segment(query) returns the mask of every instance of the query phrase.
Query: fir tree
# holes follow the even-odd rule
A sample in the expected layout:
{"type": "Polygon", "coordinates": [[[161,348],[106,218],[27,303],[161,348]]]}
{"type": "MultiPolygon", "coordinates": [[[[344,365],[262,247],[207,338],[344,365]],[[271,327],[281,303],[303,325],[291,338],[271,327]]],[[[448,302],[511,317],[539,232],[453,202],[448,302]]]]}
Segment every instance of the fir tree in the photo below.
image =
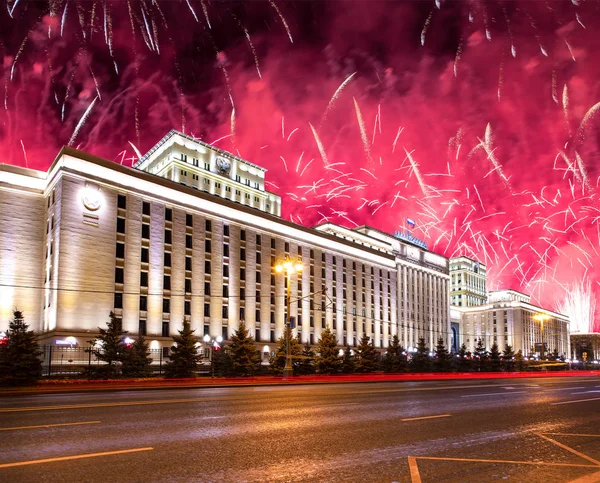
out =
{"type": "Polygon", "coordinates": [[[407,360],[406,355],[397,335],[394,335],[382,362],[382,367],[385,372],[405,372],[407,367],[407,360]]]}
{"type": "Polygon", "coordinates": [[[171,348],[169,359],[165,366],[165,377],[170,378],[193,378],[198,370],[203,357],[199,352],[197,346],[198,338],[192,334],[196,331],[191,329],[190,321],[184,320],[181,331],[180,329],[179,334],[172,337],[175,343],[171,348]]]}
{"type": "Polygon", "coordinates": [[[356,362],[354,354],[352,350],[349,345],[345,348],[340,365],[340,372],[344,374],[350,374],[356,372],[356,362]]]}
{"type": "Polygon", "coordinates": [[[474,365],[478,371],[485,371],[487,368],[487,358],[488,354],[481,338],[479,338],[475,349],[474,356],[474,365]]]}
{"type": "Polygon", "coordinates": [[[270,366],[269,368],[271,372],[277,375],[282,375],[286,362],[287,341],[289,340],[289,347],[294,373],[295,375],[300,364],[300,356],[302,351],[302,347],[297,337],[294,337],[290,328],[286,327],[282,336],[278,341],[278,345],[275,351],[275,355],[272,355],[269,360],[270,366]]]}
{"type": "Polygon", "coordinates": [[[419,338],[417,346],[417,352],[413,354],[411,362],[411,369],[416,372],[425,372],[429,371],[431,367],[431,363],[429,355],[429,349],[426,345],[424,338],[419,338]]]}
{"type": "Polygon", "coordinates": [[[13,315],[13,319],[9,324],[6,343],[0,346],[0,385],[28,385],[33,384],[41,377],[42,367],[41,356],[42,354],[38,347],[37,338],[33,331],[28,330],[29,325],[25,324],[22,312],[18,310],[14,310],[13,315]]]}
{"type": "Polygon", "coordinates": [[[515,356],[513,349],[511,345],[506,345],[504,350],[502,354],[502,366],[504,371],[511,372],[515,370],[515,361],[513,360],[515,356]]]}
{"type": "Polygon", "coordinates": [[[217,346],[212,348],[211,357],[211,375],[214,375],[218,377],[227,377],[234,376],[233,363],[228,345],[223,347],[217,346]]]}
{"type": "Polygon", "coordinates": [[[444,341],[442,337],[440,337],[437,342],[435,351],[436,357],[434,364],[435,370],[441,372],[446,372],[450,370],[451,366],[452,355],[448,351],[445,346],[444,341]]]}
{"type": "Polygon", "coordinates": [[[363,334],[356,350],[356,372],[363,373],[367,373],[372,372],[377,369],[378,361],[378,354],[369,338],[366,334],[363,334]]]}
{"type": "Polygon", "coordinates": [[[515,355],[515,363],[517,371],[523,371],[525,368],[525,363],[523,355],[521,350],[519,350],[515,355]]]}
{"type": "Polygon", "coordinates": [[[150,352],[149,345],[142,334],[140,334],[137,339],[135,339],[132,345],[126,349],[126,356],[123,360],[122,372],[124,376],[133,377],[146,377],[151,375],[151,369],[152,359],[150,356],[150,352]]]}
{"type": "Polygon", "coordinates": [[[498,345],[495,341],[491,348],[489,358],[489,367],[491,371],[496,372],[500,371],[501,369],[500,351],[498,345]]]}
{"type": "Polygon", "coordinates": [[[315,358],[315,366],[319,374],[333,374],[338,372],[340,364],[339,351],[335,338],[328,326],[322,332],[317,344],[317,354],[315,358]]]}
{"type": "Polygon", "coordinates": [[[106,329],[99,328],[99,335],[89,343],[93,345],[91,350],[97,360],[103,361],[107,364],[94,372],[97,374],[110,378],[119,376],[119,365],[127,355],[127,348],[122,337],[128,333],[122,330],[122,324],[120,319],[111,311],[109,315],[109,321],[106,329]]]}
{"type": "Polygon", "coordinates": [[[260,355],[255,346],[254,340],[249,334],[244,322],[242,321],[231,339],[231,343],[227,347],[227,351],[231,358],[231,365],[234,375],[243,376],[255,375],[258,371],[260,367],[261,359],[260,355]]]}
{"type": "Polygon", "coordinates": [[[456,367],[458,371],[463,372],[469,372],[472,368],[472,360],[470,359],[470,355],[467,351],[466,345],[463,343],[460,348],[458,352],[458,356],[456,359],[456,367]]]}
{"type": "Polygon", "coordinates": [[[315,368],[313,363],[315,355],[309,342],[307,341],[303,347],[302,353],[300,359],[298,366],[298,375],[309,375],[315,373],[315,368]]]}

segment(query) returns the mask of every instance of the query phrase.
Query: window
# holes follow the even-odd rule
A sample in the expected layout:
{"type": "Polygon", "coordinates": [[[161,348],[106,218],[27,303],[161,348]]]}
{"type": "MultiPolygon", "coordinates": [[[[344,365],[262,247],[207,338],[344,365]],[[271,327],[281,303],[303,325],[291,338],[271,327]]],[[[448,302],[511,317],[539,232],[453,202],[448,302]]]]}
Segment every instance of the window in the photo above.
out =
{"type": "Polygon", "coordinates": [[[170,275],[164,275],[163,278],[163,289],[166,290],[170,290],[171,288],[171,279],[170,275]]]}
{"type": "Polygon", "coordinates": [[[229,245],[228,243],[224,243],[223,248],[223,257],[229,257],[229,245]]]}
{"type": "Polygon", "coordinates": [[[285,242],[284,247],[285,252],[289,252],[290,248],[289,242],[285,242]]]}
{"type": "Polygon", "coordinates": [[[186,226],[189,227],[193,227],[193,215],[191,214],[186,214],[186,226]]]}
{"type": "Polygon", "coordinates": [[[140,275],[140,286],[143,287],[148,287],[148,272],[141,272],[140,275]]]}
{"type": "Polygon", "coordinates": [[[244,268],[240,268],[240,280],[245,280],[245,270],[244,268]]]}
{"type": "Polygon", "coordinates": [[[146,325],[146,320],[140,319],[139,322],[138,331],[139,335],[144,336],[148,335],[147,334],[146,325]]]}
{"type": "Polygon", "coordinates": [[[205,263],[205,274],[211,274],[211,262],[208,260],[206,260],[205,263]]]}
{"type": "Polygon", "coordinates": [[[223,285],[222,291],[222,295],[225,299],[226,298],[229,296],[228,289],[228,285],[223,285]]]}
{"type": "Polygon", "coordinates": [[[165,208],[165,221],[172,221],[173,213],[173,212],[172,208],[165,208]]]}
{"type": "Polygon", "coordinates": [[[205,231],[209,232],[212,231],[212,225],[211,220],[207,219],[206,221],[205,219],[205,231]]]}
{"type": "Polygon", "coordinates": [[[125,209],[126,209],[126,196],[121,194],[119,194],[117,200],[117,204],[118,208],[125,209]]]}
{"type": "Polygon", "coordinates": [[[244,301],[245,297],[245,289],[246,288],[242,287],[240,289],[240,301],[244,301]]]}
{"type": "Polygon", "coordinates": [[[192,258],[187,256],[185,258],[185,270],[187,271],[191,271],[192,269],[192,258]]]}
{"type": "Polygon", "coordinates": [[[140,295],[140,303],[139,310],[142,311],[147,311],[147,296],[142,295],[141,297],[140,295]]]}
{"type": "Polygon", "coordinates": [[[144,201],[142,204],[142,214],[145,215],[150,216],[150,203],[144,201]]]}
{"type": "Polygon", "coordinates": [[[171,253],[165,252],[164,255],[164,266],[167,267],[171,267],[171,253]]]}
{"type": "Polygon", "coordinates": [[[275,243],[275,239],[273,238],[271,238],[271,249],[275,249],[276,247],[275,243]]]}
{"type": "Polygon", "coordinates": [[[184,315],[191,315],[191,302],[189,301],[185,301],[184,304],[184,315]]]}
{"type": "Polygon", "coordinates": [[[261,273],[262,272],[258,271],[256,273],[256,283],[261,283],[261,273]]]}
{"type": "MultiPolygon", "coordinates": [[[[204,316],[206,317],[210,317],[210,305],[209,303],[205,303],[204,306],[204,316]]],[[[207,333],[206,330],[205,333],[207,333]]]]}
{"type": "Polygon", "coordinates": [[[271,330],[270,333],[270,342],[274,343],[275,341],[275,334],[274,330],[271,330]]]}
{"type": "Polygon", "coordinates": [[[162,337],[168,337],[169,335],[169,322],[167,321],[163,321],[162,324],[162,337]]]}
{"type": "Polygon", "coordinates": [[[246,253],[245,248],[241,248],[240,251],[240,259],[241,261],[245,261],[246,259],[246,253]]]}
{"type": "Polygon", "coordinates": [[[169,347],[163,347],[162,350],[162,356],[163,358],[167,358],[169,357],[169,353],[170,349],[169,347]]]}
{"type": "Polygon", "coordinates": [[[149,248],[145,247],[142,247],[141,252],[141,262],[144,263],[148,263],[149,261],[149,248]]]}
{"type": "Polygon", "coordinates": [[[256,254],[256,263],[259,264],[261,263],[261,254],[262,253],[258,252],[256,254]]]}
{"type": "Polygon", "coordinates": [[[186,293],[191,293],[192,291],[192,280],[190,279],[185,279],[185,288],[184,288],[186,293]]]}
{"type": "Polygon", "coordinates": [[[246,239],[246,231],[243,229],[241,229],[240,234],[240,240],[245,241],[246,239]]]}
{"type": "Polygon", "coordinates": [[[207,253],[211,253],[211,241],[210,239],[206,239],[205,242],[205,252],[207,253]]]}
{"type": "Polygon", "coordinates": [[[164,298],[163,301],[163,313],[169,313],[170,311],[170,299],[166,298],[164,298]]]}
{"type": "MultiPolygon", "coordinates": [[[[222,318],[224,319],[228,319],[228,306],[223,306],[222,309],[222,318]]],[[[226,332],[227,328],[225,327],[223,327],[224,332],[226,332]]],[[[223,337],[226,338],[226,336],[223,337]]]]}
{"type": "Polygon", "coordinates": [[[172,231],[167,229],[166,231],[165,229],[165,244],[172,244],[172,231]]]}
{"type": "Polygon", "coordinates": [[[114,296],[114,308],[117,309],[122,309],[123,305],[123,294],[121,293],[115,293],[114,296]]]}
{"type": "Polygon", "coordinates": [[[223,228],[224,232],[223,235],[225,236],[229,236],[230,233],[229,226],[230,225],[224,224],[223,228]]]}
{"type": "Polygon", "coordinates": [[[115,270],[115,283],[121,284],[124,283],[124,269],[122,268],[117,267],[115,270]]]}
{"type": "Polygon", "coordinates": [[[193,242],[192,235],[188,234],[186,234],[186,248],[188,249],[192,249],[193,247],[193,242]]]}
{"type": "Polygon", "coordinates": [[[146,223],[143,223],[142,226],[142,238],[145,239],[149,239],[150,237],[150,225],[146,223]]]}
{"type": "Polygon", "coordinates": [[[255,329],[255,342],[260,342],[260,329],[255,329]]]}
{"type": "Polygon", "coordinates": [[[224,265],[223,268],[223,277],[229,277],[229,267],[228,265],[224,265]]]}
{"type": "Polygon", "coordinates": [[[260,322],[260,309],[256,309],[255,312],[255,318],[256,322],[260,322]]]}
{"type": "Polygon", "coordinates": [[[256,235],[256,245],[259,246],[261,245],[261,235],[256,235]]]}
{"type": "Polygon", "coordinates": [[[125,234],[125,219],[120,217],[118,217],[117,220],[117,233],[124,234],[125,234]]]}

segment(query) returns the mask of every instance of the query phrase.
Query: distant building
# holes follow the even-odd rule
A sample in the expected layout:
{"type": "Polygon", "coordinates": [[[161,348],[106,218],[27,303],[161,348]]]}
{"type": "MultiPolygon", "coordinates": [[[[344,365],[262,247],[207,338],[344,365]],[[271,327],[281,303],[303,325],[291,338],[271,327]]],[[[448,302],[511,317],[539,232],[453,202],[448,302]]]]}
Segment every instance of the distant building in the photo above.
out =
{"type": "Polygon", "coordinates": [[[485,304],[487,299],[487,273],[485,264],[479,262],[465,256],[451,258],[450,261],[451,305],[461,307],[472,307],[485,304]]]}
{"type": "Polygon", "coordinates": [[[405,347],[415,347],[422,336],[431,348],[440,336],[449,342],[449,285],[448,259],[409,241],[366,226],[350,229],[328,223],[312,229],[281,219],[281,197],[265,190],[264,168],[173,130],[131,168],[70,148],[63,148],[46,172],[0,164],[0,330],[5,326],[15,306],[23,310],[27,321],[46,344],[65,343],[86,347],[113,310],[131,336],[144,333],[154,349],[168,350],[184,319],[189,320],[197,336],[230,338],[243,319],[262,353],[268,355],[283,333],[287,309],[286,286],[291,283],[291,315],[297,322],[295,330],[302,342],[316,343],[324,327],[332,328],[339,345],[355,346],[365,333],[378,349],[387,347],[395,334],[405,347]],[[300,260],[303,270],[287,279],[274,271],[274,264],[285,256],[300,260]]]}

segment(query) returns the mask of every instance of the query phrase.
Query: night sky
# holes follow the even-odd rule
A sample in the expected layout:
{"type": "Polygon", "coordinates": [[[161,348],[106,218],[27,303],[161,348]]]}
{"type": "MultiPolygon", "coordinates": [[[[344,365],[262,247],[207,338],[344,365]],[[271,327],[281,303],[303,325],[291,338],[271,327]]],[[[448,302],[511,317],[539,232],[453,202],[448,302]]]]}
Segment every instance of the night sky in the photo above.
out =
{"type": "MultiPolygon", "coordinates": [[[[351,227],[365,223],[390,232],[401,226],[406,216],[417,221],[415,231],[436,252],[449,256],[464,254],[488,264],[490,289],[511,288],[532,294],[535,302],[560,311],[569,293],[574,329],[588,330],[594,295],[600,294],[600,157],[598,146],[600,94],[600,3],[593,1],[326,1],[90,0],[16,1],[0,4],[0,51],[2,55],[0,122],[1,162],[46,170],[63,144],[129,165],[174,127],[268,168],[268,189],[283,196],[283,217],[310,226],[327,220],[351,227]]],[[[600,313],[595,325],[600,332],[600,313]]]]}

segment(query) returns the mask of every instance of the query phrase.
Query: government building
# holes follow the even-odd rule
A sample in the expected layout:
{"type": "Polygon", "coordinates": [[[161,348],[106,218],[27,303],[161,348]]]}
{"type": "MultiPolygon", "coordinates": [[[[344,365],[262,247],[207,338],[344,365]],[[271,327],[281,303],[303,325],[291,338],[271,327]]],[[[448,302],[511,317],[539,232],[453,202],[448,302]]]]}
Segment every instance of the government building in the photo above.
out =
{"type": "Polygon", "coordinates": [[[288,302],[286,294],[290,283],[290,314],[302,342],[316,343],[323,328],[330,326],[340,346],[355,346],[365,333],[383,350],[397,333],[405,348],[414,348],[421,336],[431,348],[440,336],[450,343],[450,291],[448,259],[428,251],[425,244],[403,230],[393,235],[366,226],[350,229],[328,223],[310,229],[281,218],[281,197],[265,189],[265,169],[179,132],[171,131],[131,168],[65,146],[46,172],[0,164],[0,331],[6,328],[16,306],[23,311],[28,324],[40,334],[40,343],[85,346],[107,322],[111,310],[115,312],[130,335],[145,334],[154,349],[167,349],[186,318],[199,335],[229,339],[243,319],[262,353],[269,353],[283,333],[288,302]],[[273,267],[285,258],[302,267],[288,278],[273,267]]]}
{"type": "Polygon", "coordinates": [[[460,345],[464,344],[469,352],[473,353],[480,338],[488,351],[495,342],[502,352],[509,344],[516,354],[520,350],[525,357],[544,357],[554,353],[566,358],[570,358],[571,351],[569,335],[569,318],[554,311],[531,304],[530,296],[514,290],[502,290],[486,292],[487,274],[485,265],[468,257],[462,256],[450,259],[451,295],[451,312],[452,348],[456,351],[460,345]]]}

